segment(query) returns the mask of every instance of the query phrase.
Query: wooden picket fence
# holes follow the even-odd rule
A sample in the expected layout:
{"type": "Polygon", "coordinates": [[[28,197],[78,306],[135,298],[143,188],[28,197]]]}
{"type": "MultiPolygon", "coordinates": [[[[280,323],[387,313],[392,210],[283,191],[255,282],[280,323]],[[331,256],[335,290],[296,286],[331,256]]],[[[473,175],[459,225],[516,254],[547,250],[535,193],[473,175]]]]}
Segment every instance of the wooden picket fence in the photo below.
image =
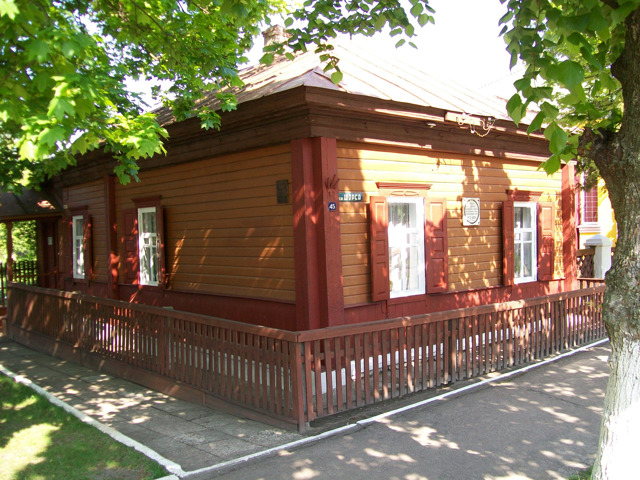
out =
{"type": "Polygon", "coordinates": [[[221,400],[252,415],[280,424],[287,423],[304,430],[309,422],[321,417],[467,379],[505,368],[530,362],[569,348],[589,343],[606,335],[602,320],[602,304],[604,285],[538,298],[367,323],[300,332],[284,331],[167,309],[133,304],[62,291],[12,284],[9,289],[9,336],[36,349],[47,341],[54,342],[58,355],[63,344],[72,350],[71,358],[98,357],[102,368],[111,363],[140,383],[159,386],[156,375],[168,381],[163,388],[174,394],[185,388],[201,393],[205,405],[208,399],[221,400]]]}
{"type": "MultiPolygon", "coordinates": [[[[13,262],[12,269],[14,282],[24,283],[28,285],[37,285],[37,262],[34,260],[22,260],[20,261],[13,262]]],[[[6,263],[0,262],[0,307],[6,307],[6,302],[8,279],[8,267],[6,263]]]]}

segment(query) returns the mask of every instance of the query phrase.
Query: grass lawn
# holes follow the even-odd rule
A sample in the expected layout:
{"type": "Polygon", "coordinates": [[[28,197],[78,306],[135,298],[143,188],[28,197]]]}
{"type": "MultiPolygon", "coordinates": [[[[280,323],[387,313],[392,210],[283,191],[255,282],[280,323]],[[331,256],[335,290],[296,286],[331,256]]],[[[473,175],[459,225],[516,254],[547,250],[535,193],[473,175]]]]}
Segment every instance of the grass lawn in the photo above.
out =
{"type": "Polygon", "coordinates": [[[125,480],[154,479],[168,475],[164,468],[140,453],[115,441],[98,430],[50,403],[31,389],[0,374],[0,479],[5,480],[125,480]]]}

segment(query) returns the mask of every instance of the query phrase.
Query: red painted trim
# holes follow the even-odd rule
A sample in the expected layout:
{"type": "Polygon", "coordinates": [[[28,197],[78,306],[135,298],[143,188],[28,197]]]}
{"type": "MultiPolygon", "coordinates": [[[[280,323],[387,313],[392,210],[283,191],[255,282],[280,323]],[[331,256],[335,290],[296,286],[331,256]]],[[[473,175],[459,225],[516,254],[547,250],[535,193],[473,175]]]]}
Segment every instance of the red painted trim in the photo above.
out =
{"type": "Polygon", "coordinates": [[[535,282],[467,291],[418,296],[406,298],[401,302],[390,301],[385,304],[381,302],[349,306],[345,308],[345,324],[352,324],[380,320],[387,318],[396,318],[477,306],[493,303],[499,303],[514,300],[518,300],[537,297],[564,291],[562,279],[549,282],[535,282]]]}
{"type": "Polygon", "coordinates": [[[342,282],[342,260],[340,238],[340,223],[339,210],[329,211],[329,201],[338,204],[338,189],[333,187],[333,179],[337,177],[337,159],[335,139],[317,138],[306,138],[291,141],[292,162],[293,219],[294,235],[294,256],[296,276],[296,330],[307,330],[343,324],[344,304],[342,282]]]}
{"type": "Polygon", "coordinates": [[[543,192],[536,192],[523,190],[513,189],[507,189],[506,192],[509,200],[516,201],[538,201],[542,193],[543,192]]]}
{"type": "Polygon", "coordinates": [[[398,189],[421,190],[428,190],[432,188],[432,184],[422,183],[417,183],[383,182],[376,182],[377,189],[398,189]]]}
{"type": "Polygon", "coordinates": [[[551,202],[539,202],[538,208],[538,279],[542,281],[548,281],[553,279],[555,268],[555,240],[554,236],[555,230],[555,204],[551,202]]]}
{"type": "Polygon", "coordinates": [[[327,326],[343,325],[344,321],[344,299],[340,223],[340,209],[330,210],[329,204],[334,203],[338,206],[338,188],[337,143],[335,138],[315,138],[313,142],[315,173],[315,178],[321,181],[315,183],[316,190],[321,196],[319,233],[323,238],[323,243],[318,253],[320,263],[324,271],[322,277],[320,296],[322,309],[326,311],[326,320],[327,326]]]}
{"type": "Polygon", "coordinates": [[[161,195],[155,195],[139,198],[135,198],[131,200],[136,206],[136,208],[140,208],[149,207],[155,206],[159,204],[161,200],[161,195]]]}
{"type": "MultiPolygon", "coordinates": [[[[239,297],[229,297],[197,292],[192,292],[158,289],[160,288],[132,285],[119,285],[121,299],[133,303],[165,307],[170,307],[174,309],[252,324],[293,331],[296,329],[295,312],[296,308],[293,303],[275,301],[271,300],[239,297]]],[[[66,291],[77,290],[90,295],[106,298],[108,293],[108,287],[107,283],[92,282],[91,284],[73,285],[69,283],[66,287],[66,291]]]]}
{"type": "Polygon", "coordinates": [[[564,166],[561,171],[562,175],[562,197],[561,195],[562,209],[563,251],[563,263],[565,282],[564,290],[572,290],[578,288],[577,279],[577,267],[576,258],[577,254],[576,211],[575,198],[576,200],[575,175],[575,169],[573,164],[569,163],[564,166]]]}
{"type": "Polygon", "coordinates": [[[503,202],[502,213],[502,219],[503,223],[502,227],[503,264],[503,285],[510,286],[514,284],[514,204],[513,200],[507,200],[503,202]]]}
{"type": "Polygon", "coordinates": [[[250,324],[295,331],[296,327],[296,308],[295,304],[262,299],[220,296],[211,294],[159,289],[155,287],[148,288],[131,285],[120,285],[122,298],[132,303],[146,304],[166,307],[170,306],[174,309],[212,316],[250,324]]]}
{"type": "Polygon", "coordinates": [[[374,196],[370,197],[369,212],[370,240],[371,290],[372,300],[375,302],[388,300],[390,296],[389,271],[388,221],[388,205],[385,197],[374,196]]]}
{"type": "Polygon", "coordinates": [[[110,298],[119,299],[118,282],[119,273],[118,268],[119,259],[118,250],[117,223],[116,210],[115,177],[111,175],[105,175],[104,180],[105,211],[107,246],[106,253],[107,277],[107,294],[110,298]]]}
{"type": "Polygon", "coordinates": [[[425,238],[427,246],[426,253],[427,270],[426,274],[426,289],[427,293],[439,293],[448,291],[448,265],[447,202],[446,198],[426,198],[426,227],[425,238]]]}

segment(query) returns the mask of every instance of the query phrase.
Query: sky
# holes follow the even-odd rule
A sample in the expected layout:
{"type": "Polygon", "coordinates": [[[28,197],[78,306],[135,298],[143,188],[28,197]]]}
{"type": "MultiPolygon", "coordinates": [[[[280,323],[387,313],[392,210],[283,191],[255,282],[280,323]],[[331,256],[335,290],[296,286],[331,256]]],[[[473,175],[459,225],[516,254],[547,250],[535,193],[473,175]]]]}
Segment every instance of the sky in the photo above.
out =
{"type": "MultiPolygon", "coordinates": [[[[500,90],[506,87],[513,90],[512,84],[518,77],[509,70],[510,56],[506,50],[504,39],[499,34],[501,27],[498,22],[506,11],[506,6],[501,4],[499,0],[431,0],[430,5],[437,11],[434,15],[435,24],[429,24],[417,31],[414,42],[418,46],[418,50],[406,45],[396,50],[394,46],[398,39],[379,34],[375,40],[376,48],[397,56],[413,64],[419,64],[422,70],[431,74],[438,74],[450,78],[473,89],[481,89],[489,91],[500,90]]],[[[366,45],[368,40],[363,39],[366,45]]]]}
{"type": "MultiPolygon", "coordinates": [[[[436,10],[434,23],[417,30],[413,41],[418,46],[417,50],[407,45],[398,49],[394,48],[399,37],[390,37],[385,34],[378,34],[374,38],[356,37],[355,41],[361,43],[364,48],[375,48],[378,52],[401,59],[411,64],[420,65],[420,69],[431,74],[453,79],[458,83],[466,86],[473,90],[500,95],[504,98],[509,98],[514,91],[513,83],[518,77],[509,70],[510,57],[506,50],[504,39],[498,35],[501,29],[498,23],[506,11],[506,7],[497,0],[430,0],[430,5],[436,10]]],[[[262,40],[258,38],[255,46],[249,55],[251,61],[256,64],[262,55],[262,40]]]]}

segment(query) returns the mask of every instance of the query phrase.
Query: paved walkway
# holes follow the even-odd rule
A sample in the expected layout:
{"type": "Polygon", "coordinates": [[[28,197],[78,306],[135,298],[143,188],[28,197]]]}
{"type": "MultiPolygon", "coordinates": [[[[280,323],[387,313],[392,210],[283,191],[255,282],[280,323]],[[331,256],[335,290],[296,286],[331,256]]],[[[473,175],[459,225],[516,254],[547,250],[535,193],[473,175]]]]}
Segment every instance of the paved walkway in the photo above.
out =
{"type": "Polygon", "coordinates": [[[373,478],[458,479],[521,479],[564,478],[593,461],[599,428],[600,409],[608,374],[608,345],[594,347],[537,368],[443,398],[422,399],[425,405],[388,417],[362,421],[324,435],[334,438],[311,444],[310,440],[319,440],[179,400],[124,380],[41,354],[0,337],[0,366],[25,377],[76,409],[138,442],[179,466],[177,475],[191,479],[220,478],[344,478],[369,480],[373,478]],[[288,450],[277,451],[284,444],[288,450]]]}
{"type": "Polygon", "coordinates": [[[228,414],[171,397],[125,380],[97,372],[70,362],[39,353],[4,338],[0,337],[0,365],[13,373],[21,375],[81,412],[129,437],[179,465],[186,473],[291,442],[303,438],[299,434],[228,414]]]}

